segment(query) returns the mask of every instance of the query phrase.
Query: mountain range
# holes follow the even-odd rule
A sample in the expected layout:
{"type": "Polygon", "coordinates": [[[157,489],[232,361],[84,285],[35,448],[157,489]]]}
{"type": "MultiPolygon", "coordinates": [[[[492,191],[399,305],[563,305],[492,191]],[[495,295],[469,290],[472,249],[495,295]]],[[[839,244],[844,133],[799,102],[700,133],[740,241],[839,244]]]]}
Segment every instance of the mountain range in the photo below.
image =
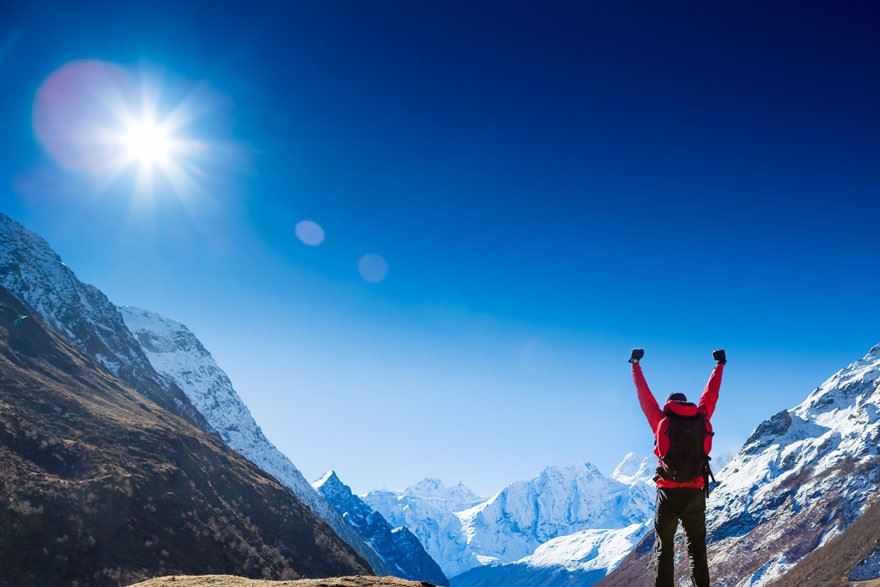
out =
{"type": "Polygon", "coordinates": [[[594,583],[620,562],[647,530],[646,522],[652,514],[652,489],[646,482],[647,460],[628,455],[614,473],[622,480],[605,476],[589,463],[549,467],[532,479],[512,483],[488,499],[481,499],[463,485],[449,487],[437,480],[427,479],[400,492],[372,491],[363,499],[394,524],[400,524],[412,530],[451,579],[452,587],[484,585],[561,585],[572,579],[585,586],[594,583]]]}
{"type": "MultiPolygon", "coordinates": [[[[533,478],[512,483],[487,499],[465,487],[429,478],[401,491],[377,490],[358,497],[333,472],[312,485],[264,435],[226,375],[195,335],[184,324],[136,307],[116,307],[98,288],[82,283],[43,239],[0,213],[0,562],[0,585],[118,585],[164,572],[230,572],[246,576],[314,576],[374,572],[459,587],[544,587],[651,584],[650,570],[653,460],[628,454],[608,477],[589,463],[548,467],[533,478]]],[[[708,501],[708,541],[713,583],[721,587],[843,584],[880,577],[880,503],[876,492],[880,468],[880,344],[816,388],[801,404],[772,416],[757,426],[737,455],[715,461],[719,483],[708,501]]],[[[685,581],[686,562],[678,557],[679,580],[685,581]]]]}

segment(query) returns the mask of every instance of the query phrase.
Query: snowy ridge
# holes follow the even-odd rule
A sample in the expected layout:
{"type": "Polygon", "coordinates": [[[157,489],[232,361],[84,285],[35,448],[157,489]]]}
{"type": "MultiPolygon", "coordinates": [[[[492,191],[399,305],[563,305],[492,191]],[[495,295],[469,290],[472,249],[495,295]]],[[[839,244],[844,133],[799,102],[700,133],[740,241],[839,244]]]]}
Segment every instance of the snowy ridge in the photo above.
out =
{"type": "Polygon", "coordinates": [[[751,560],[754,568],[745,579],[726,578],[719,585],[764,585],[785,572],[818,546],[844,530],[863,512],[869,497],[876,492],[880,474],[880,351],[879,345],[872,348],[866,356],[839,371],[816,389],[797,407],[777,413],[759,425],[736,457],[719,472],[720,486],[713,492],[708,505],[709,530],[711,564],[721,566],[751,560]],[[771,553],[762,559],[755,552],[771,553]]]}
{"type": "Polygon", "coordinates": [[[607,573],[617,567],[636,545],[641,538],[652,528],[650,521],[639,524],[633,524],[618,530],[591,529],[553,539],[538,547],[533,554],[517,562],[536,568],[550,567],[561,567],[569,571],[602,571],[607,573]]]}
{"type": "Polygon", "coordinates": [[[324,520],[347,542],[366,558],[378,574],[394,574],[385,562],[342,518],[312,486],[290,460],[268,440],[233,387],[228,377],[194,334],[184,325],[149,311],[132,307],[120,307],[119,311],[127,327],[136,338],[153,368],[180,387],[192,403],[231,448],[271,475],[288,488],[315,513],[324,520]]]}
{"type": "Polygon", "coordinates": [[[436,562],[429,556],[415,536],[406,528],[393,528],[382,515],[371,508],[345,485],[334,471],[330,471],[312,485],[344,519],[383,559],[394,571],[395,576],[416,581],[427,581],[437,585],[448,586],[449,582],[436,562]]]}
{"type": "Polygon", "coordinates": [[[0,284],[33,309],[42,321],[61,334],[75,346],[96,360],[101,366],[121,379],[143,395],[205,430],[211,432],[210,427],[177,386],[158,375],[125,325],[119,312],[103,293],[93,286],[81,282],[46,241],[20,224],[0,213],[0,284]]]}
{"type": "MultiPolygon", "coordinates": [[[[402,492],[376,491],[369,493],[364,499],[393,523],[405,525],[414,532],[452,580],[453,584],[506,584],[533,574],[529,569],[539,562],[542,567],[573,571],[598,571],[602,577],[608,569],[601,564],[612,561],[616,564],[641,536],[634,528],[641,528],[651,515],[653,506],[652,489],[635,476],[640,467],[636,464],[631,474],[636,481],[629,485],[604,476],[590,463],[566,466],[548,467],[533,479],[512,483],[487,500],[477,501],[476,496],[462,485],[450,489],[435,480],[426,480],[402,492]],[[484,565],[500,569],[497,577],[484,565]],[[471,569],[482,569],[463,578],[471,569]],[[457,511],[450,508],[467,506],[457,511]]],[[[543,573],[540,580],[549,585],[547,576],[543,573]]]]}

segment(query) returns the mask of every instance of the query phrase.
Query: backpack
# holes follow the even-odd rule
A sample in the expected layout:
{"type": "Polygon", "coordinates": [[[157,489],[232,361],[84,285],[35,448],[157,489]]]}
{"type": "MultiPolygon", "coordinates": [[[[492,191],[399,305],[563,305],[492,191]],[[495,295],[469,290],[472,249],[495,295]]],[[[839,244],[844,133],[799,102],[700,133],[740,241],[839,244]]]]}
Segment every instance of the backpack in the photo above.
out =
{"type": "Polygon", "coordinates": [[[704,444],[708,433],[705,413],[699,412],[692,416],[684,416],[667,409],[664,414],[668,424],[665,432],[669,441],[668,449],[660,458],[660,466],[657,473],[663,478],[680,483],[694,482],[702,476],[708,488],[708,478],[711,474],[709,467],[710,457],[705,453],[704,444]]]}

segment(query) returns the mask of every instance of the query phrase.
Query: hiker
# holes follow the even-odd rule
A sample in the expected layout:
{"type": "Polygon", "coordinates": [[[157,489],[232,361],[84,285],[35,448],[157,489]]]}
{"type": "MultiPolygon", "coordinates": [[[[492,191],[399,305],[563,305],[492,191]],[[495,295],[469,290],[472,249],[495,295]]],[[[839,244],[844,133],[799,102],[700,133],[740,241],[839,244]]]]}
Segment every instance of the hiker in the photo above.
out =
{"type": "Polygon", "coordinates": [[[640,361],[644,356],[644,349],[633,349],[629,360],[640,404],[654,434],[655,442],[654,452],[660,461],[654,479],[657,489],[655,520],[655,547],[653,563],[656,568],[655,587],[674,587],[674,537],[680,520],[685,531],[689,557],[692,583],[696,587],[709,587],[710,583],[706,549],[706,502],[711,474],[709,464],[713,433],[710,421],[717,403],[726,355],[724,350],[714,350],[713,357],[717,363],[697,404],[688,402],[684,393],[669,394],[662,411],[650,390],[642,372],[640,361]]]}

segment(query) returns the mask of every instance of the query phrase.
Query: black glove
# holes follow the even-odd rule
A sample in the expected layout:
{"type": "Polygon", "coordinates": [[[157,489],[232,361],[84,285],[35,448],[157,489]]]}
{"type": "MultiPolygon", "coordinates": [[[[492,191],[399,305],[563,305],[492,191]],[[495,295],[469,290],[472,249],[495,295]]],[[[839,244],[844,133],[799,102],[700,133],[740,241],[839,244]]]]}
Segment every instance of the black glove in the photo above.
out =
{"type": "Polygon", "coordinates": [[[717,362],[717,363],[721,365],[725,365],[727,363],[725,350],[721,349],[717,350],[713,351],[713,357],[717,362]]]}
{"type": "Polygon", "coordinates": [[[643,349],[633,349],[631,353],[631,358],[630,356],[629,362],[633,364],[638,364],[643,357],[645,352],[643,349]]]}

